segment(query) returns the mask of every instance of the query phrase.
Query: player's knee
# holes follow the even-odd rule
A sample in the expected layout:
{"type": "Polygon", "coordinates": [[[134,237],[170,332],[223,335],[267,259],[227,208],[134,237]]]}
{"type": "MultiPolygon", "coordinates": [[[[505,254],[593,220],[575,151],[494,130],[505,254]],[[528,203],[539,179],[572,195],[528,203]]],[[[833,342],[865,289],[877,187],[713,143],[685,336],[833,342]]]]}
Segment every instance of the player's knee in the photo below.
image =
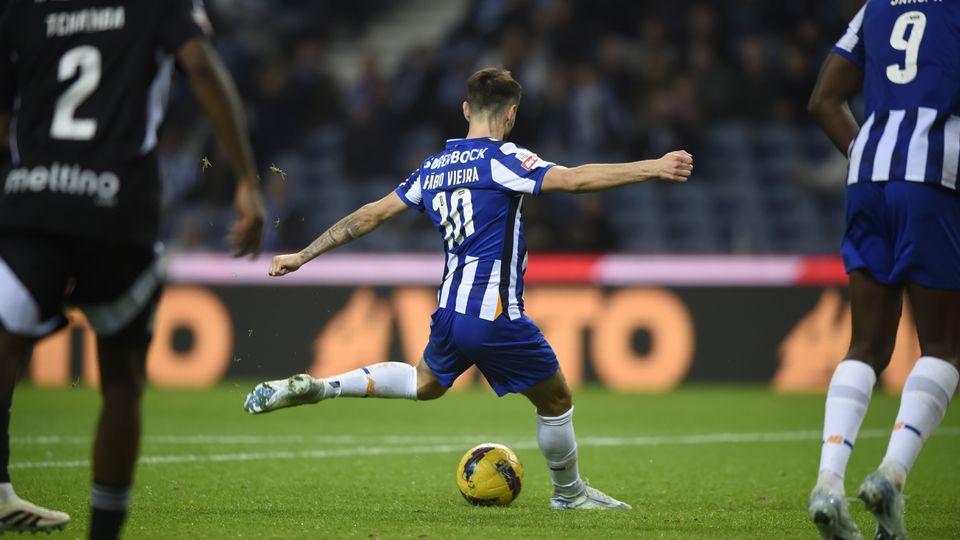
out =
{"type": "Polygon", "coordinates": [[[945,340],[941,341],[925,341],[921,340],[920,347],[922,356],[929,356],[941,359],[960,369],[960,343],[953,343],[945,340]]]}
{"type": "Polygon", "coordinates": [[[572,397],[569,389],[565,388],[550,396],[537,406],[538,412],[541,416],[552,417],[561,416],[570,410],[573,404],[572,397]]]}
{"type": "Polygon", "coordinates": [[[436,381],[426,381],[424,382],[418,382],[417,395],[417,400],[422,401],[427,401],[437,399],[445,395],[446,389],[436,381]]]}
{"type": "Polygon", "coordinates": [[[871,366],[877,374],[883,371],[889,363],[892,355],[894,342],[885,340],[876,340],[872,341],[853,341],[846,358],[858,360],[871,366]]]}

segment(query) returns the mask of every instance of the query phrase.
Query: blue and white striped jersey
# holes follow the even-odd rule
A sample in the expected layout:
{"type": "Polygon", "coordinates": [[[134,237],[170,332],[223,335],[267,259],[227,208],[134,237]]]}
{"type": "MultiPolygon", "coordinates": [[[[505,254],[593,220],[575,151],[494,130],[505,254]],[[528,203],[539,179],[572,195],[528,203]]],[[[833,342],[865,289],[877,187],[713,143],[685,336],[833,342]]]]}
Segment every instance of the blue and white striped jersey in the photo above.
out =
{"type": "Polygon", "coordinates": [[[523,277],[527,262],[521,207],[524,194],[538,195],[545,173],[555,164],[541,160],[536,154],[514,144],[490,138],[448,140],[444,151],[429,158],[395,191],[407,205],[427,214],[443,237],[446,254],[446,264],[438,297],[439,307],[493,321],[503,312],[513,321],[523,315],[523,277]]]}
{"type": "Polygon", "coordinates": [[[952,189],[957,189],[957,168],[960,157],[960,23],[960,2],[953,0],[869,0],[850,23],[846,33],[832,49],[864,70],[865,121],[849,150],[848,184],[864,181],[904,180],[937,184],[952,189]]]}

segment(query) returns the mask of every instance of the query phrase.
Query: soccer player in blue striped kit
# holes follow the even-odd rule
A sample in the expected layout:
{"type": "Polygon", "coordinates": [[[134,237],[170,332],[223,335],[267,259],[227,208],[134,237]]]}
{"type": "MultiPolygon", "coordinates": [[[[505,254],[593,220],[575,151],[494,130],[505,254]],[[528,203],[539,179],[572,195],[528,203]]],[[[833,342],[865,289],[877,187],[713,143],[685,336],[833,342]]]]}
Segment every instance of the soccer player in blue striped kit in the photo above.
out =
{"type": "Polygon", "coordinates": [[[357,239],[410,207],[427,214],[444,239],[446,263],[428,344],[417,368],[397,361],[380,363],[321,380],[305,375],[260,384],[246,397],[245,410],[255,414],[340,396],[398,398],[429,400],[440,398],[459,375],[475,364],[499,396],[521,392],[537,409],[537,441],[551,471],[555,494],[550,504],[555,509],[627,509],[631,507],[585,484],[579,476],[571,394],[553,351],[536,325],[524,315],[523,277],[527,261],[521,210],[524,195],[536,195],[543,191],[586,192],[603,190],[655,178],[683,182],[692,174],[692,156],[683,151],[671,152],[659,159],[618,164],[590,164],[568,169],[540,159],[536,154],[504,140],[513,126],[523,89],[504,69],[486,68],[469,77],[463,111],[470,128],[466,138],[449,140],[443,151],[425,160],[395,192],[348,215],[299,253],[274,257],[269,274],[281,277],[330,249],[357,239]]]}
{"type": "Polygon", "coordinates": [[[890,361],[902,308],[902,295],[906,292],[917,328],[922,355],[906,380],[893,433],[881,466],[864,480],[857,494],[877,519],[877,539],[906,539],[903,492],[905,480],[923,445],[938,426],[957,387],[960,358],[960,196],[957,192],[957,170],[960,150],[960,5],[956,1],[869,0],[856,16],[824,64],[809,106],[834,145],[849,155],[846,210],[847,226],[841,250],[850,281],[852,336],[850,350],[833,375],[827,395],[819,479],[809,499],[809,515],[825,539],[863,538],[849,513],[844,497],[843,476],[877,378],[890,361]],[[859,127],[845,102],[862,87],[865,95],[865,123],[859,127]]]}

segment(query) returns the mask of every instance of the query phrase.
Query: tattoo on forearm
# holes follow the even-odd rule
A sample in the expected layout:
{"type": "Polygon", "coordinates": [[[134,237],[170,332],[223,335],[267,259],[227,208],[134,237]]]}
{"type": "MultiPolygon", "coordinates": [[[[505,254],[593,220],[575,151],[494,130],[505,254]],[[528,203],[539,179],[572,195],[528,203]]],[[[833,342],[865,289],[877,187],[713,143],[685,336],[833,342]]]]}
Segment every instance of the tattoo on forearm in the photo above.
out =
{"type": "Polygon", "coordinates": [[[366,234],[360,229],[358,217],[353,213],[342,219],[331,227],[315,240],[306,248],[302,252],[307,259],[312,259],[321,254],[332,249],[350,242],[366,234]]]}

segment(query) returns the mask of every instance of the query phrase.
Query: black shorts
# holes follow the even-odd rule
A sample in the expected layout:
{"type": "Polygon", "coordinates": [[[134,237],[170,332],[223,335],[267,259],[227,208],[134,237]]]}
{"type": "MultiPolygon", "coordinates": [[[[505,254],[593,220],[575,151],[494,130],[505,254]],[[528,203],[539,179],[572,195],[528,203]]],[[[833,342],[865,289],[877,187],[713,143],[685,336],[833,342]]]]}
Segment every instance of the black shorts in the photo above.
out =
{"type": "Polygon", "coordinates": [[[99,338],[114,338],[145,345],[152,336],[153,317],[163,284],[163,272],[158,248],[142,244],[118,243],[95,239],[74,238],[17,232],[0,232],[0,328],[15,335],[40,339],[65,326],[67,321],[63,312],[66,305],[81,308],[99,338]]]}

